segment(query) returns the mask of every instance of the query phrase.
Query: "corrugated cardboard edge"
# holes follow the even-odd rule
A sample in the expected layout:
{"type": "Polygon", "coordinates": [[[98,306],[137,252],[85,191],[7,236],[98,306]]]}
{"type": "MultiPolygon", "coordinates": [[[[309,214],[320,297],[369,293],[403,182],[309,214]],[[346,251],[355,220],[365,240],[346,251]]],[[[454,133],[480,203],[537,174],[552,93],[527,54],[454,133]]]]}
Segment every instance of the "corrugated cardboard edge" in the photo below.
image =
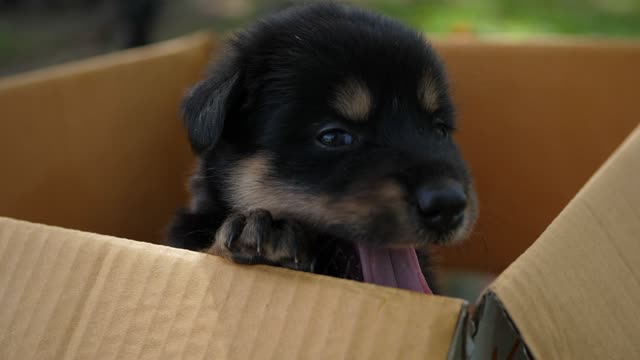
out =
{"type": "Polygon", "coordinates": [[[452,339],[464,309],[463,300],[434,296],[266,266],[239,266],[209,255],[161,246],[4,218],[0,218],[0,359],[58,358],[109,359],[157,358],[176,359],[242,359],[246,358],[297,359],[374,358],[395,359],[444,359],[448,357],[452,339]]]}
{"type": "Polygon", "coordinates": [[[209,32],[204,31],[194,33],[186,36],[141,47],[109,53],[89,58],[51,66],[1,78],[0,81],[0,92],[17,87],[24,86],[56,78],[71,76],[82,73],[98,71],[106,67],[120,66],[153,58],[170,56],[175,53],[181,53],[186,49],[190,49],[198,46],[203,43],[209,43],[212,52],[215,48],[215,36],[209,32]]]}
{"type": "Polygon", "coordinates": [[[640,200],[640,129],[636,128],[628,138],[595,174],[533,245],[521,256],[491,285],[489,290],[497,296],[525,341],[533,356],[543,359],[590,358],[640,358],[640,343],[636,340],[640,331],[640,311],[638,307],[640,296],[640,200]]]}
{"type": "Polygon", "coordinates": [[[430,36],[432,45],[438,46],[444,43],[448,45],[459,46],[501,47],[521,47],[523,46],[545,48],[545,49],[557,47],[566,48],[596,48],[617,50],[620,49],[636,49],[640,48],[640,42],[635,39],[615,38],[607,37],[605,38],[577,36],[554,36],[531,38],[527,38],[526,40],[506,37],[502,33],[495,36],[460,36],[452,35],[434,37],[432,33],[430,36]]]}

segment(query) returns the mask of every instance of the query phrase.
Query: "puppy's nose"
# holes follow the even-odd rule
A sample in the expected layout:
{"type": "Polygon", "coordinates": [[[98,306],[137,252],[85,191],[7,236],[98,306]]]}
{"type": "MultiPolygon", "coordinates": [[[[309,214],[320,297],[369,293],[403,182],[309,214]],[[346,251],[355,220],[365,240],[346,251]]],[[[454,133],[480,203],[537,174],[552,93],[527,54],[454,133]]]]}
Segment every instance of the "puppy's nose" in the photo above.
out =
{"type": "Polygon", "coordinates": [[[447,231],[459,226],[464,216],[464,212],[467,202],[467,198],[461,185],[454,183],[448,183],[448,184],[425,186],[420,187],[417,192],[417,201],[419,209],[427,225],[435,230],[442,231],[447,231]]]}

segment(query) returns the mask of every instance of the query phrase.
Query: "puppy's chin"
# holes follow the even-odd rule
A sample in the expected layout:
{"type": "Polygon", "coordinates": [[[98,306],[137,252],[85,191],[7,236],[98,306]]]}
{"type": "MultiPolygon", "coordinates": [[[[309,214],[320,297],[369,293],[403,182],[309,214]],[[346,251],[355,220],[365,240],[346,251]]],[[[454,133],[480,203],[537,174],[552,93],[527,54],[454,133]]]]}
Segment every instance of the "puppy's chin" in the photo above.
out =
{"type": "Polygon", "coordinates": [[[474,205],[470,205],[465,211],[464,217],[458,226],[446,231],[437,231],[428,227],[419,216],[408,211],[398,212],[379,207],[365,216],[344,216],[337,219],[316,219],[312,217],[302,216],[298,213],[288,212],[281,215],[301,221],[321,232],[333,237],[349,243],[388,248],[422,248],[432,245],[450,245],[464,241],[468,236],[475,223],[476,218],[474,205]]]}
{"type": "Polygon", "coordinates": [[[418,232],[417,241],[414,245],[416,248],[423,247],[429,245],[450,245],[458,243],[463,241],[466,237],[466,232],[461,226],[456,229],[444,232],[438,232],[427,229],[422,228],[417,231],[418,232]]]}
{"type": "Polygon", "coordinates": [[[418,225],[417,236],[419,244],[426,245],[442,245],[440,246],[453,245],[462,242],[469,236],[476,220],[475,210],[472,208],[468,208],[465,212],[464,217],[460,224],[451,230],[443,231],[435,231],[427,227],[423,224],[418,225]]]}

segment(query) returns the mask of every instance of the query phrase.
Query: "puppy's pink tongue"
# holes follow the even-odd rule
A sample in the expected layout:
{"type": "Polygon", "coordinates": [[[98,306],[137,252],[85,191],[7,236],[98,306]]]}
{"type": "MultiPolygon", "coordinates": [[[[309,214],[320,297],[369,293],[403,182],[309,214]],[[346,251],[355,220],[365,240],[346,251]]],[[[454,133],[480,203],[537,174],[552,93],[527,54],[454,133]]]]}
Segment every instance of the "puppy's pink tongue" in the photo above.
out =
{"type": "Polygon", "coordinates": [[[427,283],[422,273],[415,250],[411,248],[403,249],[393,249],[373,247],[357,245],[362,267],[364,282],[393,287],[431,294],[433,294],[427,283]]]}

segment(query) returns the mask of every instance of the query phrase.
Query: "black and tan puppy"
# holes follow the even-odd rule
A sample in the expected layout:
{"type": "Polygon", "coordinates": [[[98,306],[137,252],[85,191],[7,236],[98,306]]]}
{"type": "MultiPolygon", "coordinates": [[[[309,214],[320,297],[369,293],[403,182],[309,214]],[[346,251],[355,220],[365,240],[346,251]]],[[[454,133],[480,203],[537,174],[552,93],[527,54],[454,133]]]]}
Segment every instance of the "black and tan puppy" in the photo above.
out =
{"type": "Polygon", "coordinates": [[[201,161],[192,182],[193,200],[190,207],[179,211],[170,230],[170,245],[221,255],[237,263],[262,263],[427,292],[429,288],[421,274],[415,250],[431,244],[445,244],[464,238],[476,219],[476,202],[468,171],[451,136],[455,128],[454,113],[440,60],[420,35],[396,21],[357,9],[333,4],[317,4],[293,8],[267,18],[233,38],[224,57],[217,61],[209,77],[194,87],[185,99],[183,107],[185,125],[193,149],[201,161]]]}

